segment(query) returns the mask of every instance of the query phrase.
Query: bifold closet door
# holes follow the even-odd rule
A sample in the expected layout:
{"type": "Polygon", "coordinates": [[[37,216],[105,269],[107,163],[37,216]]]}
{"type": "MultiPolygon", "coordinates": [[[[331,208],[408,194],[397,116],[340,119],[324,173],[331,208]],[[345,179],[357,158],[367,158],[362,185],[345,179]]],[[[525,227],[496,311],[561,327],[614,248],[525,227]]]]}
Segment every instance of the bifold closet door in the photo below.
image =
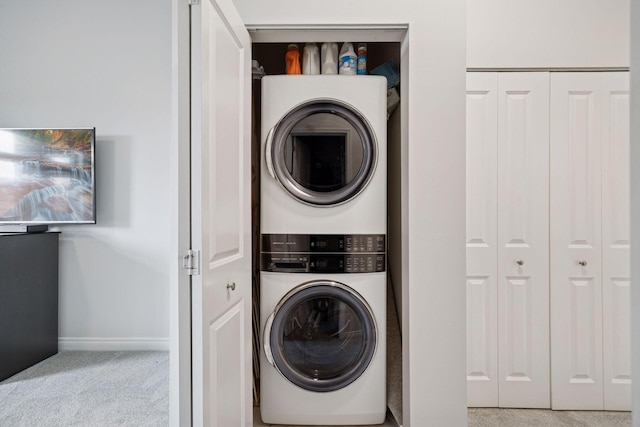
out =
{"type": "Polygon", "coordinates": [[[468,406],[550,407],[548,313],[548,233],[549,73],[468,73],[467,88],[467,242],[468,406]]]}
{"type": "Polygon", "coordinates": [[[500,73],[498,81],[498,326],[499,360],[499,407],[550,408],[549,337],[549,215],[549,72],[532,73],[500,73]]]}
{"type": "Polygon", "coordinates": [[[552,408],[557,409],[599,410],[606,409],[630,409],[629,214],[629,174],[628,170],[629,118],[628,73],[555,73],[551,81],[551,246],[551,312],[552,408]]]}
{"type": "Polygon", "coordinates": [[[497,244],[497,85],[497,73],[467,73],[466,135],[466,227],[467,275],[466,279],[467,299],[467,382],[468,406],[477,407],[498,407],[498,381],[497,244]]]}
{"type": "Polygon", "coordinates": [[[603,318],[603,344],[604,410],[631,410],[631,350],[630,275],[630,173],[629,169],[630,123],[629,72],[624,72],[602,73],[602,80],[604,99],[603,111],[602,172],[602,234],[603,318]]]}

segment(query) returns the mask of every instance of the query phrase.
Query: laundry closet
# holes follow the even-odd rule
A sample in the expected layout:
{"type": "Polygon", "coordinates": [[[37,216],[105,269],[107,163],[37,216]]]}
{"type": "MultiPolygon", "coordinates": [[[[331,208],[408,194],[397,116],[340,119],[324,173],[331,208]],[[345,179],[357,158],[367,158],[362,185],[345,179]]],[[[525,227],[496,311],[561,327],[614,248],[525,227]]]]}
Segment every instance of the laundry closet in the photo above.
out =
{"type": "MultiPolygon", "coordinates": [[[[339,403],[351,393],[360,396],[362,409],[353,408],[357,400],[352,400],[350,411],[357,410],[361,413],[351,422],[361,422],[367,419],[371,404],[366,401],[380,395],[385,403],[383,409],[388,425],[400,424],[402,420],[402,353],[399,316],[402,312],[401,291],[400,196],[401,109],[399,99],[402,71],[401,67],[400,42],[405,29],[397,28],[384,31],[293,31],[253,32],[252,58],[254,62],[252,90],[252,172],[253,305],[254,403],[254,425],[261,425],[259,405],[269,405],[264,411],[277,419],[301,423],[307,410],[317,421],[322,414],[316,414],[312,405],[308,410],[301,407],[306,403],[319,407],[329,420],[341,411],[339,403]],[[269,148],[265,148],[264,138],[275,132],[277,136],[272,144],[277,146],[278,137],[273,122],[265,125],[260,119],[265,116],[262,107],[275,104],[262,100],[264,76],[281,76],[273,84],[279,88],[267,91],[267,96],[296,97],[296,93],[307,90],[308,85],[329,84],[328,91],[313,92],[346,104],[331,105],[325,108],[322,104],[310,104],[319,111],[299,113],[307,120],[316,113],[325,123],[329,114],[342,116],[351,124],[358,122],[358,118],[349,116],[349,109],[354,108],[357,115],[379,103],[381,120],[375,120],[368,112],[364,114],[365,122],[380,123],[372,127],[381,135],[372,135],[372,153],[363,141],[364,153],[359,153],[362,148],[357,144],[357,158],[371,156],[374,180],[364,184],[362,190],[353,190],[355,195],[337,203],[344,214],[338,214],[325,207],[312,207],[317,203],[313,197],[324,198],[326,193],[314,193],[302,202],[292,201],[298,188],[288,189],[282,183],[286,178],[273,176],[278,165],[271,166],[270,174],[263,171],[275,161],[264,158],[271,155],[269,148]],[[273,289],[285,287],[283,295],[298,282],[308,287],[311,280],[331,280],[332,289],[328,285],[322,300],[326,300],[327,293],[341,299],[336,286],[354,287],[364,297],[364,301],[373,311],[369,314],[362,314],[359,319],[371,319],[371,326],[375,332],[377,322],[378,333],[369,337],[373,362],[362,372],[355,371],[357,383],[347,377],[341,386],[339,377],[325,381],[339,400],[332,402],[329,394],[312,383],[307,384],[301,373],[308,367],[300,366],[283,375],[281,366],[276,373],[272,364],[279,362],[282,367],[296,364],[282,359],[295,356],[281,352],[265,358],[265,341],[269,341],[264,325],[264,319],[270,315],[275,303],[264,303],[265,299],[273,300],[273,289]],[[372,83],[371,77],[358,75],[310,76],[286,75],[285,55],[290,44],[296,43],[301,53],[306,43],[315,42],[319,48],[323,42],[336,42],[339,46],[346,41],[367,44],[367,68],[369,72],[379,66],[396,67],[395,77],[400,80],[387,89],[387,80],[380,78],[382,89],[372,89],[378,85],[363,84],[364,79],[372,83]],[[359,246],[358,239],[377,239],[376,250],[378,260],[376,265],[357,267],[357,261],[367,262],[367,250],[361,255],[337,255],[332,253],[343,250],[343,244],[359,246]],[[304,389],[315,390],[318,403],[313,403],[314,397],[306,397],[287,410],[286,402],[296,402],[298,393],[309,393],[304,389]],[[307,246],[301,253],[289,248],[284,259],[278,247],[302,247],[309,238],[315,252],[307,246]],[[357,272],[356,268],[383,273],[352,274],[336,274],[338,259],[340,263],[340,270],[357,272]],[[362,87],[362,95],[341,96],[341,93],[353,92],[352,87],[362,87]],[[360,208],[350,206],[363,197],[372,199],[360,208]],[[372,96],[372,92],[381,92],[381,97],[374,101],[358,101],[372,96]],[[376,302],[380,299],[371,293],[374,287],[383,302],[386,296],[386,307],[376,302]],[[383,377],[373,383],[371,378],[379,369],[383,377]],[[368,228],[365,224],[377,224],[380,217],[382,228],[368,228]],[[300,211],[301,224],[297,226],[298,220],[294,211],[300,211]],[[260,396],[261,378],[264,391],[266,398],[260,396]],[[347,394],[343,397],[338,396],[342,387],[347,394]],[[287,234],[269,234],[275,229],[287,234]],[[362,383],[367,389],[353,389],[362,383]],[[310,230],[323,231],[319,234],[309,234],[310,230]],[[375,343],[375,335],[385,341],[375,343]],[[339,85],[331,91],[332,81],[339,85]],[[384,200],[376,200],[378,191],[384,200]],[[382,211],[377,212],[375,206],[383,206],[382,211]],[[374,177],[382,173],[383,181],[374,177]],[[263,219],[277,215],[283,218],[263,219]],[[293,263],[290,258],[293,254],[297,255],[293,263]],[[367,234],[375,230],[382,234],[367,234]],[[275,273],[261,273],[266,269],[275,273]],[[295,411],[303,412],[295,418],[295,411]],[[283,94],[288,89],[294,94],[283,94]],[[394,282],[391,274],[397,272],[394,282]],[[292,380],[296,386],[287,385],[292,380]],[[331,405],[323,409],[322,404],[331,405]],[[344,268],[342,262],[348,263],[344,268]]],[[[319,131],[323,138],[320,144],[334,144],[335,135],[343,132],[336,129],[339,124],[332,123],[329,130],[319,131]]],[[[269,328],[286,321],[285,328],[301,314],[294,311],[287,320],[268,319],[269,328]]],[[[295,148],[300,149],[304,141],[293,147],[294,142],[282,140],[280,150],[291,151],[295,148]]],[[[302,122],[303,138],[312,138],[310,127],[302,122]]],[[[296,166],[284,165],[280,174],[291,174],[296,166]]],[[[354,151],[349,130],[347,134],[347,152],[354,151]]],[[[307,175],[303,181],[296,175],[291,184],[310,180],[307,175]]],[[[367,131],[356,125],[355,133],[360,134],[367,131]]],[[[301,130],[289,129],[292,134],[299,135],[301,130]]],[[[356,182],[358,178],[355,173],[348,173],[356,182]]],[[[322,288],[320,283],[310,290],[322,288]]],[[[291,106],[296,106],[300,102],[292,101],[291,106]]],[[[352,368],[344,367],[346,373],[350,372],[352,368]]],[[[321,97],[309,95],[310,99],[321,97]]],[[[311,154],[303,152],[303,157],[311,154]]]]}
{"type": "MultiPolygon", "coordinates": [[[[208,0],[193,1],[179,23],[189,29],[190,39],[180,46],[190,51],[190,75],[180,82],[190,88],[191,224],[191,249],[184,257],[185,268],[191,272],[191,317],[183,323],[191,322],[191,408],[194,424],[249,425],[256,415],[251,410],[252,373],[252,336],[259,348],[259,334],[252,335],[252,301],[262,295],[251,295],[257,253],[251,250],[259,213],[251,196],[262,149],[251,149],[264,140],[264,130],[256,126],[256,100],[251,98],[252,87],[261,84],[250,75],[252,59],[265,68],[266,78],[286,80],[286,76],[274,76],[284,72],[284,50],[289,43],[324,42],[368,43],[368,70],[394,59],[400,75],[399,105],[383,126],[388,149],[386,165],[387,228],[356,237],[361,253],[344,259],[366,269],[384,265],[391,280],[395,303],[382,305],[398,313],[379,317],[398,318],[396,343],[385,342],[396,360],[394,366],[386,366],[389,390],[383,403],[401,409],[403,426],[428,424],[462,425],[467,421],[464,376],[464,279],[464,225],[464,126],[450,126],[464,121],[464,0],[417,3],[401,0],[394,4],[329,0],[314,7],[287,0],[277,2],[208,0]],[[385,233],[386,254],[379,253],[378,239],[385,233]],[[377,264],[380,255],[386,256],[385,262],[377,264]]],[[[189,415],[187,398],[180,400],[181,414],[189,415]]],[[[340,239],[309,242],[340,246],[340,239]]],[[[274,310],[273,327],[283,326],[274,310]]],[[[303,131],[295,144],[308,142],[303,131]]],[[[346,249],[352,236],[343,236],[346,249]]],[[[327,257],[315,266],[329,265],[327,257]]],[[[339,131],[336,139],[345,138],[346,133],[339,131]]],[[[338,337],[344,329],[334,325],[338,337]]],[[[344,76],[357,82],[358,76],[344,76]]],[[[370,307],[381,314],[382,308],[370,307]]]]}

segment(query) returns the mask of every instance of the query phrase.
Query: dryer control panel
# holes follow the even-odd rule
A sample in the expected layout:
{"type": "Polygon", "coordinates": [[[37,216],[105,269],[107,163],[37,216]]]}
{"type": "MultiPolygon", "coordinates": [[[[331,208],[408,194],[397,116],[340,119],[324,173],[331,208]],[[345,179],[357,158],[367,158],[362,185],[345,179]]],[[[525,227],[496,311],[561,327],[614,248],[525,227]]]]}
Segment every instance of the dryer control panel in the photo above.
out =
{"type": "Polygon", "coordinates": [[[347,235],[316,235],[282,234],[263,234],[262,238],[261,271],[299,273],[361,273],[382,272],[386,271],[386,236],[369,234],[347,235]]]}

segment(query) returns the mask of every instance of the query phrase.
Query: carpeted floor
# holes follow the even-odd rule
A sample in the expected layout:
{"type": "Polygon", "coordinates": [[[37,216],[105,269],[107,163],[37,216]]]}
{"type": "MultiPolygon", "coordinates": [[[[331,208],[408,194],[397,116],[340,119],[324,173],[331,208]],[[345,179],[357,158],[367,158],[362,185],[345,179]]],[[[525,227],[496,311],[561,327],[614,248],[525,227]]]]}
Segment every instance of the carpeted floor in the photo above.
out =
{"type": "Polygon", "coordinates": [[[0,426],[14,427],[97,426],[167,426],[169,422],[169,361],[168,352],[62,352],[1,382],[0,383],[0,426]]]}
{"type": "MultiPolygon", "coordinates": [[[[129,426],[169,426],[169,352],[62,352],[0,383],[0,426],[4,427],[129,426]]],[[[469,408],[468,413],[468,426],[473,427],[540,427],[626,427],[631,426],[631,412],[557,411],[530,409],[519,409],[469,408]]],[[[261,426],[259,415],[256,410],[255,426],[261,426]]],[[[396,425],[391,416],[384,427],[396,425]]]]}
{"type": "Polygon", "coordinates": [[[510,409],[488,408],[468,408],[468,427],[475,427],[628,427],[632,426],[631,412],[589,411],[556,411],[537,409],[510,409]]]}

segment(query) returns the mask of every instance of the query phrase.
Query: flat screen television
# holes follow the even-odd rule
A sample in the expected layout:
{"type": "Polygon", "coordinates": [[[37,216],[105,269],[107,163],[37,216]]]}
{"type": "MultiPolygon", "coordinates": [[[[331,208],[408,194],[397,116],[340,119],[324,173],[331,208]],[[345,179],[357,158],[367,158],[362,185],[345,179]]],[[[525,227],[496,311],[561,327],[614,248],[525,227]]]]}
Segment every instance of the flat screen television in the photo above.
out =
{"type": "Polygon", "coordinates": [[[92,224],[96,222],[95,171],[95,128],[10,129],[0,127],[0,225],[17,224],[92,224]]]}

